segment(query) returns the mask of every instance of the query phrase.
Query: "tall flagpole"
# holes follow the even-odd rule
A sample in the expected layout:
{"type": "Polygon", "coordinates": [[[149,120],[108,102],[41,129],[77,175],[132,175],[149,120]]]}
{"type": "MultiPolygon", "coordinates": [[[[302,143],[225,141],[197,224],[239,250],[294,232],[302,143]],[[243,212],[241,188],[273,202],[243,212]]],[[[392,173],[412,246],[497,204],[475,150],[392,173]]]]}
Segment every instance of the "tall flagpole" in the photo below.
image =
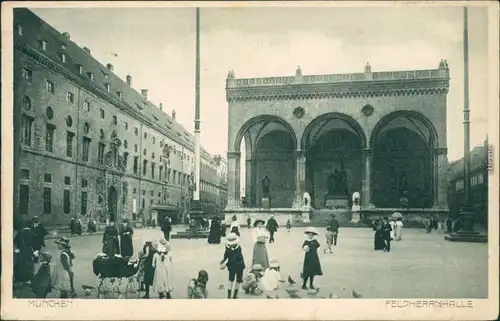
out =
{"type": "Polygon", "coordinates": [[[197,207],[201,207],[199,203],[200,197],[200,174],[201,170],[200,147],[200,41],[199,34],[200,24],[199,13],[199,9],[197,6],[196,11],[196,77],[195,109],[195,173],[195,187],[193,193],[193,200],[197,207]]]}

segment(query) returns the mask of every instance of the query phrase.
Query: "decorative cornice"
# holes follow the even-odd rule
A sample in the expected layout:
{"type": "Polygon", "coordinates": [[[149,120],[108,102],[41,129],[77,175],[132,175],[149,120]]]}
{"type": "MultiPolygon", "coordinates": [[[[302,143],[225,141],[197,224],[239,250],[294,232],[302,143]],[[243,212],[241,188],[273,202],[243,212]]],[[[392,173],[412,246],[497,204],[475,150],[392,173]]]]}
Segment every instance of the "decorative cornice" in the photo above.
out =
{"type": "Polygon", "coordinates": [[[241,157],[241,153],[239,152],[234,151],[230,152],[227,152],[227,158],[230,159],[239,159],[241,157]]]}
{"type": "Polygon", "coordinates": [[[228,102],[258,100],[291,100],[341,98],[360,98],[388,96],[430,95],[435,94],[447,94],[449,86],[449,70],[422,70],[420,71],[411,71],[365,74],[367,73],[316,76],[277,77],[250,79],[231,79],[227,81],[226,96],[228,102]]]}

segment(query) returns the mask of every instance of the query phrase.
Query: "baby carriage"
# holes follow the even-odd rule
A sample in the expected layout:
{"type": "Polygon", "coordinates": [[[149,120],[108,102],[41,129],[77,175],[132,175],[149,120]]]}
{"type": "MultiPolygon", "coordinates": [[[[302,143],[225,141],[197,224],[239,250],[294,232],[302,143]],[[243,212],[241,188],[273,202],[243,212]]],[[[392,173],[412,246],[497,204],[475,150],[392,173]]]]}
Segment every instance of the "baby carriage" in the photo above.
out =
{"type": "Polygon", "coordinates": [[[125,298],[140,298],[139,271],[139,265],[137,260],[133,260],[116,255],[112,257],[107,256],[101,252],[93,262],[93,272],[98,277],[97,296],[98,299],[105,298],[116,298],[120,299],[125,298]]]}

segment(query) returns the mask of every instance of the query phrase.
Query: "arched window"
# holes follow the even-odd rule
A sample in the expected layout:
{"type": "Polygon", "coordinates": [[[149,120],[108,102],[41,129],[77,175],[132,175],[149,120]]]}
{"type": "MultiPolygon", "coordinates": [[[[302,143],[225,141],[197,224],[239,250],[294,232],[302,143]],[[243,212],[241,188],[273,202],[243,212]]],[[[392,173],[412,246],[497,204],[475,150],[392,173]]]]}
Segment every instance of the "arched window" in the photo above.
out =
{"type": "Polygon", "coordinates": [[[28,96],[24,96],[23,101],[23,105],[24,109],[28,111],[29,110],[31,109],[32,105],[31,100],[28,96]]]}

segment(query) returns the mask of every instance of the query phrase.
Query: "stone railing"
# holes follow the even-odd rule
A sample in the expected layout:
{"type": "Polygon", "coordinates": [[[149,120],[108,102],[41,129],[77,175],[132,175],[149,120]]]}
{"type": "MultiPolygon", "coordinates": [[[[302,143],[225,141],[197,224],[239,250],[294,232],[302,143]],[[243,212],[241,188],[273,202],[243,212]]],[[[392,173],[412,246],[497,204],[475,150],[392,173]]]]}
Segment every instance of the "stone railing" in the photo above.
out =
{"type": "Polygon", "coordinates": [[[449,69],[432,69],[430,70],[396,71],[390,72],[373,72],[342,74],[318,75],[302,75],[282,77],[247,78],[234,79],[229,77],[227,80],[227,88],[233,88],[253,87],[270,86],[300,85],[313,84],[343,83],[352,82],[375,81],[396,81],[407,80],[430,79],[449,79],[449,69]]]}

